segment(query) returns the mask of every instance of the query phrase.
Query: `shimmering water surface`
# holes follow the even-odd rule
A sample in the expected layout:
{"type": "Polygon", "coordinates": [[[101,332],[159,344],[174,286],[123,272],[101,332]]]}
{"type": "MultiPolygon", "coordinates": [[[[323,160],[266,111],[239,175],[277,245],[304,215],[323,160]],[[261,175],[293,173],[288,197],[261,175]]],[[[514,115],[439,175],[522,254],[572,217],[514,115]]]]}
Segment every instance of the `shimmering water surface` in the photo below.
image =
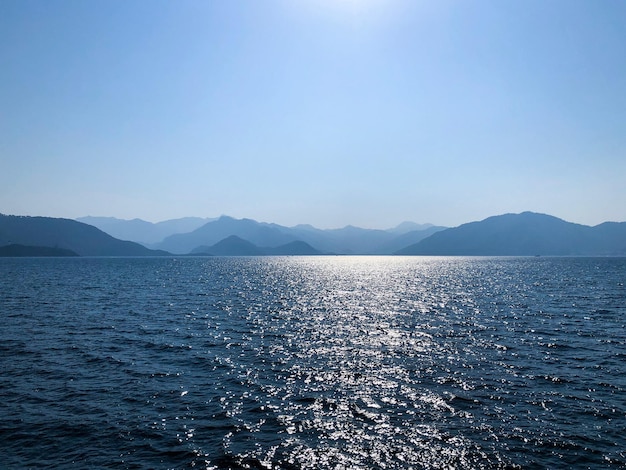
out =
{"type": "Polygon", "coordinates": [[[419,468],[626,468],[626,259],[568,258],[277,257],[273,258],[158,258],[0,259],[0,468],[264,468],[268,469],[419,468]]]}

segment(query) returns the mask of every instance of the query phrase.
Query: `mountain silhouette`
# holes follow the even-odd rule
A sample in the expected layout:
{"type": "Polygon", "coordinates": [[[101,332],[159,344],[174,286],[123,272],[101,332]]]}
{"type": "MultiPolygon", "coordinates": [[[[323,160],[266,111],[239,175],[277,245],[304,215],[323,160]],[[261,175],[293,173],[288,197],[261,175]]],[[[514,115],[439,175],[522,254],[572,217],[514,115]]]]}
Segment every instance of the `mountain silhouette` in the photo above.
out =
{"type": "Polygon", "coordinates": [[[263,254],[261,249],[252,243],[237,236],[232,235],[211,246],[200,246],[191,251],[194,254],[204,254],[218,256],[255,256],[263,254]]]}
{"type": "MultiPolygon", "coordinates": [[[[626,222],[606,222],[593,227],[573,223],[548,215],[529,212],[518,214],[505,214],[447,229],[430,225],[419,225],[407,221],[390,230],[375,230],[349,226],[339,229],[319,229],[309,225],[290,227],[224,216],[206,223],[188,233],[179,233],[168,236],[158,246],[164,250],[152,250],[138,243],[120,240],[93,226],[73,220],[57,218],[0,215],[0,255],[23,256],[41,256],[69,254],[68,250],[82,256],[150,256],[169,255],[168,251],[181,254],[194,253],[206,253],[216,255],[302,255],[327,253],[340,254],[462,255],[507,255],[511,256],[560,255],[626,256],[626,222]]],[[[168,230],[180,230],[202,223],[202,218],[184,218],[163,222],[168,230]]],[[[124,226],[131,231],[131,226],[146,227],[147,222],[135,219],[124,226]]],[[[116,226],[121,220],[111,218],[108,223],[116,226]]]]}
{"type": "Polygon", "coordinates": [[[387,230],[367,229],[351,226],[338,229],[319,229],[309,225],[300,225],[293,227],[258,222],[251,219],[235,219],[225,215],[189,233],[172,235],[155,246],[161,249],[180,254],[188,253],[199,246],[211,246],[233,234],[260,247],[274,247],[297,241],[302,241],[322,252],[342,254],[390,254],[443,228],[409,223],[404,223],[394,229],[387,230]],[[426,227],[423,231],[417,230],[406,232],[406,229],[426,227]]]}
{"type": "Polygon", "coordinates": [[[606,223],[593,227],[573,223],[548,215],[529,212],[519,214],[507,214],[491,217],[478,222],[473,222],[438,232],[423,240],[398,251],[397,254],[408,255],[499,255],[522,256],[545,255],[626,255],[626,223],[606,223]]]}
{"type": "Polygon", "coordinates": [[[275,247],[260,247],[235,235],[232,235],[211,246],[201,246],[192,250],[192,254],[202,254],[218,256],[253,256],[276,255],[317,255],[322,253],[303,241],[296,241],[275,247]]]}
{"type": "Polygon", "coordinates": [[[406,234],[406,233],[426,230],[434,226],[431,224],[418,224],[414,222],[408,221],[404,221],[395,227],[385,230],[388,232],[398,235],[406,234]]]}
{"type": "Polygon", "coordinates": [[[258,246],[275,246],[288,243],[297,240],[294,236],[281,230],[278,225],[272,224],[260,223],[250,219],[235,219],[227,216],[223,216],[216,220],[209,222],[197,229],[189,233],[170,236],[156,246],[160,249],[182,254],[190,252],[199,246],[211,246],[233,234],[258,246]]]}
{"type": "Polygon", "coordinates": [[[366,229],[349,225],[343,228],[322,230],[320,229],[292,229],[294,236],[325,252],[331,252],[339,254],[388,254],[380,250],[380,247],[401,235],[378,229],[366,229]]]}
{"type": "Polygon", "coordinates": [[[433,234],[446,229],[446,227],[443,227],[430,225],[430,226],[424,229],[414,230],[398,235],[389,241],[377,247],[375,251],[378,253],[387,254],[392,254],[403,248],[427,238],[433,234]]]}
{"type": "Polygon", "coordinates": [[[0,215],[0,246],[12,245],[16,244],[39,247],[51,247],[66,250],[70,250],[82,256],[150,256],[167,255],[167,252],[151,250],[135,242],[119,240],[92,226],[74,220],[58,218],[0,215]]]}
{"type": "Polygon", "coordinates": [[[214,219],[194,217],[189,217],[167,220],[156,223],[152,223],[137,218],[130,220],[119,219],[112,217],[96,217],[89,216],[76,219],[76,220],[96,227],[112,236],[121,240],[127,240],[137,242],[149,247],[164,240],[168,236],[179,233],[187,233],[196,229],[214,219]]]}

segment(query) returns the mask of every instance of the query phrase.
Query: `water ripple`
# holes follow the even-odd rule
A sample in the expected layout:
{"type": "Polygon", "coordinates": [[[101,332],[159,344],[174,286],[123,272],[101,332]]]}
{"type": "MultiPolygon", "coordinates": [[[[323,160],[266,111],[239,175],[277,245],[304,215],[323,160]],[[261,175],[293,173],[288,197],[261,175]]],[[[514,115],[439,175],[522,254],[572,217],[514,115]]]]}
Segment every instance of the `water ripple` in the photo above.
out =
{"type": "Polygon", "coordinates": [[[0,400],[3,419],[0,428],[1,468],[250,468],[259,469],[422,468],[623,468],[626,464],[626,361],[624,259],[538,258],[278,257],[274,258],[56,259],[1,259],[0,400]]]}

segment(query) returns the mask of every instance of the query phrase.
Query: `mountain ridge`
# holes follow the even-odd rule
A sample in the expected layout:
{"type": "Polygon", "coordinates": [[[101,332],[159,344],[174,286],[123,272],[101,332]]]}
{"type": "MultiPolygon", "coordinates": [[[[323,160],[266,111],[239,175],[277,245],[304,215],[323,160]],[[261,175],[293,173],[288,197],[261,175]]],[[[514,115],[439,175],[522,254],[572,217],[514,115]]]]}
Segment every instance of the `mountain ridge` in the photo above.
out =
{"type": "Polygon", "coordinates": [[[208,255],[217,256],[275,256],[296,255],[300,256],[309,255],[319,255],[324,253],[317,250],[305,242],[298,240],[282,245],[275,247],[260,247],[250,242],[235,235],[232,235],[211,246],[200,246],[192,250],[191,254],[198,255],[204,254],[208,255]]]}
{"type": "Polygon", "coordinates": [[[278,229],[275,224],[261,223],[248,219],[237,219],[227,216],[222,216],[216,220],[207,223],[193,231],[185,234],[175,234],[166,238],[155,247],[171,252],[183,254],[188,253],[200,245],[211,246],[233,234],[258,246],[276,246],[298,240],[297,238],[278,229]]]}
{"type": "Polygon", "coordinates": [[[128,220],[111,217],[104,217],[85,216],[74,220],[92,225],[110,235],[121,240],[127,240],[137,242],[149,247],[160,242],[168,236],[179,233],[186,233],[192,231],[210,221],[215,220],[210,218],[188,217],[166,220],[154,223],[137,218],[128,220]]]}
{"type": "Polygon", "coordinates": [[[454,228],[450,228],[436,233],[427,238],[396,252],[401,255],[448,255],[495,256],[500,255],[515,256],[552,255],[558,256],[595,255],[626,255],[626,223],[606,222],[593,227],[565,221],[554,216],[526,211],[518,214],[505,214],[489,217],[481,221],[470,222],[454,228]]]}
{"type": "MultiPolygon", "coordinates": [[[[205,249],[222,242],[214,251],[226,250],[226,239],[233,236],[229,253],[258,255],[271,254],[364,254],[514,256],[550,255],[555,256],[626,256],[626,222],[604,222],[593,227],[565,221],[550,215],[531,212],[523,212],[518,214],[503,214],[449,228],[431,226],[425,229],[410,231],[397,235],[394,231],[403,231],[419,225],[411,223],[400,224],[397,230],[377,230],[348,226],[338,229],[322,230],[309,225],[290,227],[225,216],[210,221],[188,233],[170,235],[163,241],[172,245],[176,254],[185,254],[198,251],[198,247],[205,249]]],[[[154,256],[171,255],[170,250],[152,250],[136,242],[119,240],[93,226],[70,219],[5,215],[0,214],[0,245],[5,253],[54,253],[48,249],[69,250],[81,256],[154,256]]]]}
{"type": "MultiPolygon", "coordinates": [[[[273,247],[296,241],[302,241],[321,252],[330,252],[340,254],[391,254],[398,249],[418,241],[431,233],[444,228],[430,225],[423,231],[416,230],[405,233],[401,227],[400,234],[393,231],[374,229],[365,229],[349,225],[339,229],[319,229],[309,225],[300,225],[288,227],[272,223],[258,222],[252,219],[237,219],[227,216],[223,216],[210,222],[187,234],[176,234],[166,238],[154,247],[180,254],[188,253],[199,246],[210,246],[231,235],[235,235],[258,246],[273,247]]],[[[422,227],[418,223],[407,227],[422,227]]]]}
{"type": "Polygon", "coordinates": [[[0,246],[15,245],[21,245],[35,247],[49,247],[64,250],[69,250],[81,256],[160,256],[170,254],[162,251],[148,249],[144,246],[135,242],[119,240],[93,226],[70,219],[43,217],[17,216],[0,214],[0,246]]]}

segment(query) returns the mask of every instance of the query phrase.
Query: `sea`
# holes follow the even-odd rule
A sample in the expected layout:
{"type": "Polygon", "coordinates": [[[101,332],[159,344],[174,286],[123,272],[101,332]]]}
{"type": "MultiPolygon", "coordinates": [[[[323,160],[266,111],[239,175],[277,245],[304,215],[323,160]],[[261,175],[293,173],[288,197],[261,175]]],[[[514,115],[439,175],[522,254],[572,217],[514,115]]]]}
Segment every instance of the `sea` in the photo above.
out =
{"type": "Polygon", "coordinates": [[[24,258],[0,258],[0,469],[495,469],[626,469],[626,258],[317,256],[307,257],[24,258]]]}

